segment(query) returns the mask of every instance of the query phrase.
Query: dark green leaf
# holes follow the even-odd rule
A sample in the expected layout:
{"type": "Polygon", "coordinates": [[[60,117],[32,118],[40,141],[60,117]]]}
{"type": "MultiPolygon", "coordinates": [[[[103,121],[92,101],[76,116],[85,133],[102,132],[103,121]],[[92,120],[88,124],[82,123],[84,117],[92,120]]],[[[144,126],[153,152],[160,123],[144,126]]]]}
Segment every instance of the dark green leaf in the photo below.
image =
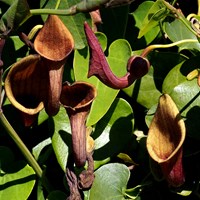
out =
{"type": "Polygon", "coordinates": [[[125,100],[121,99],[116,99],[113,103],[109,110],[103,118],[96,124],[94,134],[93,132],[92,136],[95,140],[95,144],[94,159],[97,160],[104,160],[109,157],[111,157],[121,152],[130,141],[132,138],[133,127],[134,125],[133,112],[131,107],[125,100]]]}
{"type": "Polygon", "coordinates": [[[8,9],[3,15],[0,21],[0,33],[2,36],[6,36],[14,29],[18,28],[30,15],[29,6],[26,0],[15,0],[8,9]]]}
{"type": "Polygon", "coordinates": [[[28,198],[34,186],[36,177],[35,178],[35,173],[33,169],[23,161],[17,161],[17,163],[14,159],[14,156],[10,149],[6,147],[2,146],[0,148],[1,172],[0,185],[0,199],[16,199],[25,200],[28,198]]]}
{"type": "Polygon", "coordinates": [[[51,120],[50,123],[52,128],[51,131],[53,132],[52,143],[53,148],[57,159],[59,164],[64,172],[66,171],[66,166],[68,158],[69,152],[69,146],[71,146],[71,129],[68,117],[64,108],[62,107],[59,112],[54,118],[53,116],[53,123],[51,120]]]}
{"type": "Polygon", "coordinates": [[[114,164],[108,164],[101,167],[95,172],[95,179],[91,189],[90,192],[88,200],[106,200],[104,199],[120,200],[125,199],[124,191],[125,191],[130,176],[130,172],[128,168],[124,165],[122,164],[116,163],[114,164]]]}

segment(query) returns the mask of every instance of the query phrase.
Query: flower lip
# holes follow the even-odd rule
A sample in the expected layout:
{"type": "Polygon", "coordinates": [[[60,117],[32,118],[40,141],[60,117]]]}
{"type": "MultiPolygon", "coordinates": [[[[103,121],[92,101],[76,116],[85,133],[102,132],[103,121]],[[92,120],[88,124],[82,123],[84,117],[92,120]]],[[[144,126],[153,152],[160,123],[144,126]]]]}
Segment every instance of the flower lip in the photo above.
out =
{"type": "Polygon", "coordinates": [[[34,47],[37,53],[41,55],[43,57],[49,60],[56,61],[61,61],[63,60],[70,54],[74,47],[74,41],[72,36],[70,32],[57,15],[49,15],[43,27],[39,32],[35,39],[34,43],[34,47]]]}
{"type": "Polygon", "coordinates": [[[12,66],[12,67],[8,73],[6,78],[5,81],[5,88],[6,94],[11,103],[18,109],[21,111],[30,115],[34,115],[40,111],[44,108],[44,104],[42,98],[40,98],[39,94],[34,94],[38,97],[32,98],[35,95],[31,93],[35,89],[29,89],[34,85],[33,82],[34,82],[31,77],[32,75],[37,76],[37,74],[34,74],[34,70],[36,67],[40,59],[40,55],[30,55],[30,56],[23,58],[12,66]],[[25,99],[29,98],[29,100],[24,103],[25,99]],[[31,102],[30,103],[30,99],[31,97],[31,102]]]}
{"type": "Polygon", "coordinates": [[[64,107],[69,107],[74,110],[84,107],[88,105],[93,101],[97,94],[96,89],[92,86],[91,88],[91,84],[84,82],[78,81],[80,82],[75,82],[74,84],[70,85],[66,82],[63,84],[63,90],[66,92],[63,92],[62,91],[60,100],[64,107]]]}

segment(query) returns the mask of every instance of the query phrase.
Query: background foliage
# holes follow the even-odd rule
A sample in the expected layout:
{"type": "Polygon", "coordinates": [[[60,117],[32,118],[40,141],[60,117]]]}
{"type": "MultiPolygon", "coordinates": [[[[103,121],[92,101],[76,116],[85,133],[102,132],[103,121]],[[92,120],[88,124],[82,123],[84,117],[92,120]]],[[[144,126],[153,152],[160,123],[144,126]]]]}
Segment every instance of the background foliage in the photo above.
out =
{"type": "MultiPolygon", "coordinates": [[[[116,7],[100,8],[102,23],[97,26],[98,32],[96,33],[112,70],[117,76],[123,76],[126,72],[127,59],[132,55],[138,55],[148,46],[158,44],[168,44],[190,38],[196,42],[178,44],[172,47],[167,46],[153,49],[147,56],[151,64],[148,74],[137,80],[129,87],[122,90],[118,90],[107,87],[95,77],[87,78],[89,59],[89,52],[83,28],[84,21],[91,23],[89,12],[60,17],[73,35],[75,42],[75,49],[66,63],[63,79],[72,83],[79,80],[89,82],[96,86],[98,95],[94,102],[86,124],[94,129],[91,135],[95,142],[94,158],[95,164],[95,180],[90,190],[84,192],[84,199],[93,200],[114,199],[135,199],[140,200],[151,199],[199,199],[200,195],[199,187],[200,175],[200,149],[199,145],[200,135],[200,97],[199,87],[195,76],[188,80],[187,75],[195,69],[199,70],[200,54],[199,34],[192,27],[188,15],[193,13],[195,18],[199,19],[198,12],[200,4],[193,0],[187,0],[167,1],[172,5],[183,12],[182,18],[162,4],[160,0],[156,1],[135,0],[129,4],[116,7]],[[146,149],[146,140],[149,125],[155,112],[159,98],[162,93],[166,93],[170,95],[176,104],[186,124],[187,134],[184,146],[183,160],[186,171],[186,183],[179,188],[169,187],[165,180],[159,182],[154,179],[149,164],[149,156],[146,149]]],[[[23,126],[17,112],[7,99],[2,85],[2,111],[10,124],[34,156],[36,160],[44,171],[45,177],[43,181],[37,177],[33,169],[28,163],[2,124],[0,124],[0,199],[16,199],[59,200],[66,199],[69,194],[69,189],[65,177],[66,166],[71,149],[71,131],[68,116],[62,107],[56,116],[50,117],[42,110],[35,125],[29,128],[23,126]],[[48,184],[44,187],[45,179],[48,184]]],[[[12,30],[12,34],[8,37],[2,54],[3,66],[3,82],[11,65],[32,52],[18,37],[19,32],[29,33],[35,25],[43,24],[46,19],[46,14],[33,15],[26,19],[30,15],[29,9],[49,8],[66,9],[80,1],[74,0],[50,0],[32,1],[0,0],[1,15],[0,28],[1,35],[12,30]]]]}

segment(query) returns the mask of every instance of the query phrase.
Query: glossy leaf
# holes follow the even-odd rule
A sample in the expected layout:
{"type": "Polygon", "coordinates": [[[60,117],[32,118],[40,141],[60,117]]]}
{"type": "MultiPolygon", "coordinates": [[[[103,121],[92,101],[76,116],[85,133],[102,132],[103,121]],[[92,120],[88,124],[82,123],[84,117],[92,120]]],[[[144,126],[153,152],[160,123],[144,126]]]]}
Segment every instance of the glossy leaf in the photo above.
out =
{"type": "MultiPolygon", "coordinates": [[[[194,34],[178,19],[173,20],[175,21],[169,22],[165,22],[164,29],[167,35],[172,42],[181,41],[179,40],[187,39],[191,39],[198,40],[195,34],[194,34]]],[[[179,51],[186,49],[191,50],[200,50],[200,44],[198,41],[195,43],[187,43],[179,45],[179,51]]]]}
{"type": "Polygon", "coordinates": [[[139,103],[144,106],[144,107],[149,108],[157,102],[157,100],[161,93],[157,90],[155,85],[153,73],[153,68],[150,68],[149,72],[145,76],[138,80],[131,86],[122,90],[129,96],[133,98],[139,103]]]}
{"type": "MultiPolygon", "coordinates": [[[[135,20],[136,21],[135,26],[138,27],[139,30],[143,28],[143,22],[146,15],[152,6],[153,6],[154,2],[152,1],[146,1],[139,5],[139,7],[132,13],[131,13],[133,16],[135,20]]],[[[145,39],[147,44],[148,44],[154,40],[158,34],[160,30],[159,26],[156,26],[154,27],[149,31],[145,34],[144,33],[144,37],[145,39]]]]}
{"type": "Polygon", "coordinates": [[[95,172],[95,179],[92,187],[89,193],[89,197],[88,200],[94,200],[92,199],[99,200],[107,199],[120,200],[125,199],[125,195],[124,192],[127,186],[128,181],[130,176],[130,172],[128,168],[125,165],[117,163],[111,163],[113,164],[108,164],[101,167],[95,172]]]}
{"type": "Polygon", "coordinates": [[[94,159],[97,160],[104,160],[107,158],[117,154],[121,152],[129,142],[131,140],[134,123],[133,112],[131,106],[123,99],[116,99],[104,117],[96,124],[94,132],[92,136],[95,140],[95,144],[94,159]]]}
{"type": "Polygon", "coordinates": [[[66,171],[66,166],[68,158],[69,152],[69,147],[71,144],[71,130],[70,123],[68,117],[64,108],[60,108],[60,110],[58,114],[54,117],[53,118],[53,122],[49,122],[52,124],[54,124],[54,127],[52,131],[53,132],[52,141],[52,145],[57,159],[59,164],[64,172],[66,171]]]}
{"type": "Polygon", "coordinates": [[[2,146],[0,148],[1,169],[0,190],[0,199],[16,199],[16,197],[21,200],[26,200],[29,196],[34,186],[36,177],[35,178],[35,173],[33,169],[23,161],[17,161],[17,163],[14,159],[14,156],[11,150],[6,147],[2,146]]]}
{"type": "MultiPolygon", "coordinates": [[[[150,108],[158,102],[158,99],[162,92],[162,89],[163,81],[171,69],[179,63],[186,59],[185,58],[179,54],[166,52],[152,52],[149,57],[150,63],[151,63],[151,67],[147,75],[138,80],[131,86],[122,90],[131,97],[137,100],[138,103],[149,109],[150,108]]],[[[173,82],[169,82],[169,84],[174,84],[174,80],[173,82]]]]}
{"type": "MultiPolygon", "coordinates": [[[[83,26],[83,25],[85,21],[90,21],[90,17],[88,13],[78,13],[78,14],[71,16],[60,16],[61,19],[70,31],[74,39],[75,43],[75,49],[81,49],[85,47],[87,43],[86,42],[83,26]]],[[[68,0],[61,0],[59,5],[59,9],[66,9],[73,5],[81,1],[76,0],[72,1],[68,0]]],[[[42,0],[40,3],[41,7],[46,8],[55,8],[57,3],[57,0],[45,1],[47,0],[42,0]]],[[[43,16],[44,21],[45,20],[47,16],[43,16]]]]}
{"type": "MultiPolygon", "coordinates": [[[[81,80],[92,83],[97,89],[97,96],[94,102],[93,103],[90,114],[88,117],[87,125],[90,126],[98,122],[108,110],[117,95],[119,91],[120,90],[115,90],[110,88],[105,85],[95,77],[87,78],[88,69],[89,63],[89,54],[87,48],[78,51],[75,51],[74,66],[75,79],[81,81],[81,80]]],[[[112,71],[118,76],[123,76],[126,72],[126,65],[128,60],[131,55],[131,51],[129,43],[125,40],[117,40],[111,44],[109,48],[109,54],[107,58],[110,65],[112,71]]],[[[103,44],[106,39],[105,37],[100,37],[103,41],[99,42],[103,44]]]]}

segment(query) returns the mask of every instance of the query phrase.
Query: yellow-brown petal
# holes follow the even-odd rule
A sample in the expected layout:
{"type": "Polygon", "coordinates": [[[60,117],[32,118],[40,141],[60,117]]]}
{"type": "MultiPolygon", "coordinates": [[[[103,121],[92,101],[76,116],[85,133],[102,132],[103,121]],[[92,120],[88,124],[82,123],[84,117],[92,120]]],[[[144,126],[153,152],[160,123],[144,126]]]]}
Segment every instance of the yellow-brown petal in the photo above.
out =
{"type": "Polygon", "coordinates": [[[61,61],[63,60],[70,54],[74,47],[74,41],[72,36],[70,32],[63,23],[58,16],[54,15],[49,15],[43,27],[39,32],[35,39],[34,43],[34,47],[35,49],[39,54],[47,59],[54,61],[61,61]]]}
{"type": "Polygon", "coordinates": [[[164,94],[160,97],[158,106],[155,114],[149,129],[147,140],[147,149],[151,158],[159,164],[163,172],[164,176],[171,180],[171,178],[175,180],[179,179],[180,181],[184,181],[184,177],[180,180],[182,175],[177,173],[174,175],[175,171],[178,172],[177,168],[179,168],[181,172],[183,172],[182,167],[182,146],[185,139],[186,132],[185,125],[183,119],[181,119],[178,108],[169,95],[164,94]]]}
{"type": "Polygon", "coordinates": [[[45,73],[45,69],[40,67],[40,56],[38,55],[30,55],[28,56],[23,58],[19,61],[14,64],[13,65],[8,73],[6,78],[5,81],[5,88],[6,94],[11,103],[19,110],[29,115],[34,115],[36,114],[44,108],[44,99],[46,95],[47,84],[46,86],[45,82],[49,82],[48,81],[47,73],[45,73]]]}

